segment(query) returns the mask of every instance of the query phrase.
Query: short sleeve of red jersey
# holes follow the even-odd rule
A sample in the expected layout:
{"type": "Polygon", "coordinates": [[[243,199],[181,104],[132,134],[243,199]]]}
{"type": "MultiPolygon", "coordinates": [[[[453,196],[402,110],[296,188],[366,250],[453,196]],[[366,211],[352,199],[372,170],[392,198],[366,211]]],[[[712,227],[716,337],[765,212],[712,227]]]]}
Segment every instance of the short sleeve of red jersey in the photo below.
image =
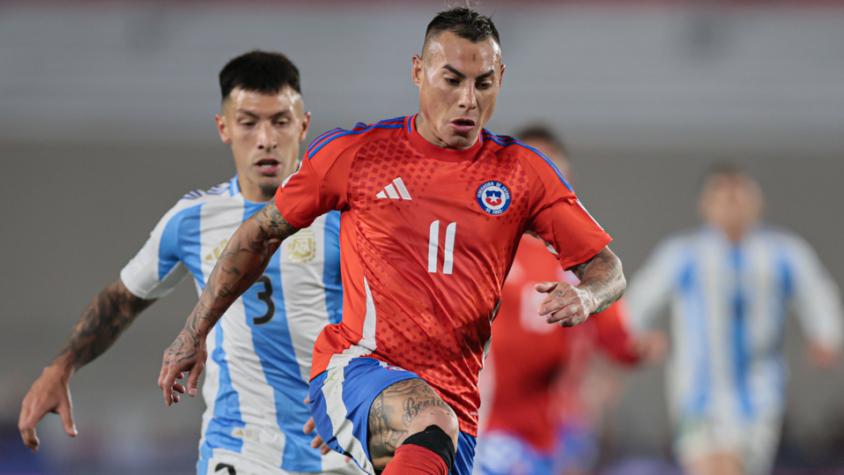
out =
{"type": "Polygon", "coordinates": [[[355,142],[354,137],[344,136],[341,130],[338,136],[328,138],[320,137],[315,142],[324,141],[316,147],[312,144],[302,161],[298,170],[285,181],[278,189],[275,196],[275,204],[287,222],[299,229],[309,226],[317,217],[331,210],[343,210],[347,205],[347,194],[349,170],[354,157],[355,142]]]}
{"type": "Polygon", "coordinates": [[[559,257],[559,261],[565,270],[589,260],[607,245],[612,239],[586,210],[552,162],[537,151],[525,148],[525,161],[531,183],[530,188],[534,192],[531,213],[530,228],[544,240],[553,246],[559,257]]]}

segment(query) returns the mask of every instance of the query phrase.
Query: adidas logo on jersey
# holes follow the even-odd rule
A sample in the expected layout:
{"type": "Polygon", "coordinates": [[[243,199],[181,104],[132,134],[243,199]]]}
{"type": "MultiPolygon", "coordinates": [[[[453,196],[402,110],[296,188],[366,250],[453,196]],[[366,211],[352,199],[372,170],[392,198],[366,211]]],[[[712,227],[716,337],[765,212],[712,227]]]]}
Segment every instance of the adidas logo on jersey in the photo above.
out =
{"type": "Polygon", "coordinates": [[[401,178],[402,177],[398,177],[376,194],[376,199],[408,200],[413,200],[401,178]]]}

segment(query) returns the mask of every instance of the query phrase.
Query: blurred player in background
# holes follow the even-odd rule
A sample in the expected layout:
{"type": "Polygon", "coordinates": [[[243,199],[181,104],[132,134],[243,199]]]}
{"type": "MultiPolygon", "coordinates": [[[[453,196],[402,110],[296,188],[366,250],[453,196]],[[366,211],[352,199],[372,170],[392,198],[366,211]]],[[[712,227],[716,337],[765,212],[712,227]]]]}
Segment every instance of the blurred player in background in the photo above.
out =
{"type": "MultiPolygon", "coordinates": [[[[281,53],[254,51],[232,59],[218,74],[222,97],[221,111],[215,118],[221,141],[230,146],[238,175],[207,191],[191,191],[164,215],[141,250],[121,271],[120,278],[100,291],[75,327],[67,346],[35,382],[23,401],[19,424],[24,443],[34,450],[39,444],[34,427],[47,412],[59,412],[67,435],[76,436],[71,407],[69,380],[76,370],[102,354],[147,306],[170,293],[185,276],[191,274],[199,291],[205,287],[208,276],[233,231],[271,199],[280,183],[296,169],[301,144],[307,134],[310,117],[303,105],[298,68],[281,53]]],[[[359,473],[356,467],[337,454],[321,456],[301,429],[310,415],[303,401],[307,394],[312,346],[320,330],[328,323],[340,321],[342,297],[339,270],[339,213],[331,213],[317,218],[272,256],[264,274],[228,312],[228,317],[208,333],[207,342],[210,356],[202,392],[206,403],[199,449],[198,473],[256,474],[261,473],[359,473]]]]}
{"type": "Polygon", "coordinates": [[[349,455],[370,474],[383,468],[384,475],[471,474],[479,400],[477,379],[503,283],[522,233],[530,229],[554,246],[563,269],[572,269],[581,281],[576,285],[556,280],[536,286],[545,296],[538,311],[551,324],[577,325],[619,298],[625,285],[619,259],[606,247],[611,239],[586,211],[554,165],[540,153],[508,137],[500,137],[482,129],[493,113],[504,70],[498,33],[491,19],[465,7],[439,13],[428,25],[421,54],[412,58],[412,79],[419,89],[419,114],[330,131],[311,144],[298,172],[280,188],[275,200],[238,229],[224,251],[183,331],[165,352],[159,383],[166,403],[172,403],[175,380],[189,370],[188,387],[195,381],[206,357],[205,335],[234,299],[256,280],[280,243],[327,211],[341,209],[341,254],[344,296],[343,323],[326,327],[315,344],[310,401],[318,433],[333,450],[349,455]]]}
{"type": "Polygon", "coordinates": [[[839,357],[842,341],[842,314],[837,288],[808,244],[795,234],[762,225],[763,196],[759,184],[745,172],[733,166],[714,167],[704,179],[699,204],[705,225],[701,229],[674,236],[661,243],[637,274],[627,296],[634,328],[645,328],[667,302],[672,304],[673,348],[669,371],[671,409],[676,425],[676,451],[688,474],[732,475],[737,474],[760,475],[770,473],[779,439],[784,401],[785,374],[782,353],[784,322],[789,303],[795,306],[809,340],[810,355],[815,362],[829,368],[839,357]]]}
{"type": "MultiPolygon", "coordinates": [[[[626,314],[621,300],[577,327],[563,329],[547,325],[535,312],[542,299],[534,287],[541,282],[561,280],[576,284],[576,276],[561,269],[555,257],[539,237],[527,234],[522,237],[517,254],[502,291],[501,307],[493,325],[491,349],[481,376],[482,400],[482,417],[475,473],[485,475],[531,475],[588,473],[594,463],[597,450],[593,422],[593,413],[602,410],[605,400],[583,399],[584,381],[598,349],[623,366],[638,363],[646,346],[639,347],[627,331],[626,314]]],[[[566,177],[570,177],[570,164],[564,143],[545,125],[534,125],[515,134],[525,145],[538,149],[555,164],[566,177]]],[[[618,385],[617,376],[602,370],[602,376],[613,381],[601,381],[603,387],[618,385]]]]}

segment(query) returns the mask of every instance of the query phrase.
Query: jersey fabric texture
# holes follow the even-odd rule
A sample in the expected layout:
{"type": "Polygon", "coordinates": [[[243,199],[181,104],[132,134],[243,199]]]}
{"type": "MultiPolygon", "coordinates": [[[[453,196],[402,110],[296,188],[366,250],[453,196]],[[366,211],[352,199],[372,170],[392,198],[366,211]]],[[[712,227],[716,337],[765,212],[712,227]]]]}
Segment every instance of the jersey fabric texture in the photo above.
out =
{"type": "MultiPolygon", "coordinates": [[[[209,471],[208,462],[221,452],[239,454],[266,467],[277,467],[278,471],[319,473],[337,469],[356,470],[339,457],[322,458],[301,430],[310,415],[303,401],[307,394],[312,345],[325,324],[340,321],[342,293],[339,271],[339,212],[320,217],[286,241],[273,256],[263,276],[234,303],[206,338],[208,357],[202,391],[206,405],[202,426],[198,472],[204,475],[209,471]]],[[[228,239],[242,222],[266,205],[248,201],[241,195],[236,177],[207,191],[194,191],[184,196],[160,221],[143,247],[121,272],[121,280],[133,294],[146,299],[156,299],[167,295],[185,275],[191,274],[198,291],[202,290],[228,239]]]]}
{"type": "Polygon", "coordinates": [[[738,243],[733,243],[715,228],[705,227],[699,230],[676,235],[661,243],[633,279],[628,294],[632,323],[635,328],[646,328],[665,304],[671,303],[673,352],[669,364],[669,398],[680,435],[692,432],[700,434],[714,431],[691,431],[695,427],[712,427],[731,435],[709,443],[723,447],[723,440],[744,441],[757,431],[757,421],[779,421],[784,407],[785,369],[782,352],[786,313],[792,303],[809,340],[840,349],[842,341],[841,307],[837,288],[808,244],[791,233],[767,227],[758,227],[738,243]]]}
{"type": "Polygon", "coordinates": [[[557,169],[540,153],[511,138],[498,136],[486,131],[474,146],[465,150],[445,149],[432,145],[416,132],[414,115],[326,133],[311,144],[299,170],[279,190],[276,197],[280,213],[295,227],[306,227],[318,216],[330,210],[341,210],[341,264],[344,295],[342,323],[326,327],[315,344],[312,378],[331,367],[340,356],[368,356],[415,373],[429,384],[457,413],[462,432],[476,436],[479,399],[477,380],[504,279],[512,262],[521,234],[531,229],[557,249],[561,267],[568,268],[592,258],[612,240],[584,209],[557,169]]]}
{"type": "MultiPolygon", "coordinates": [[[[342,358],[344,363],[323,372],[311,381],[310,390],[311,411],[319,434],[327,434],[329,438],[324,438],[325,442],[335,451],[348,455],[366,473],[374,475],[376,471],[372,465],[368,439],[369,413],[373,402],[384,389],[403,380],[418,378],[418,375],[370,357],[360,357],[353,356],[342,358]]],[[[456,449],[454,466],[451,471],[450,475],[470,475],[475,454],[476,438],[461,431],[456,449]]]]}
{"type": "MultiPolygon", "coordinates": [[[[482,399],[482,428],[479,440],[479,453],[496,452],[498,446],[511,452],[518,446],[530,449],[517,451],[537,456],[524,456],[518,467],[531,468],[527,473],[542,473],[547,460],[554,460],[556,450],[560,445],[558,438],[560,427],[566,416],[580,419],[586,410],[578,400],[582,390],[580,385],[596,352],[600,351],[621,364],[630,365],[638,361],[621,302],[616,303],[603,312],[591,316],[586,322],[571,328],[550,325],[538,314],[538,308],[547,295],[536,291],[535,286],[540,282],[561,281],[577,284],[577,278],[560,267],[556,258],[541,240],[526,234],[522,239],[514,262],[503,288],[501,306],[493,325],[490,355],[481,377],[482,399]],[[540,465],[534,467],[531,460],[540,465]]],[[[511,460],[501,454],[484,462],[484,473],[509,473],[511,460]]]]}

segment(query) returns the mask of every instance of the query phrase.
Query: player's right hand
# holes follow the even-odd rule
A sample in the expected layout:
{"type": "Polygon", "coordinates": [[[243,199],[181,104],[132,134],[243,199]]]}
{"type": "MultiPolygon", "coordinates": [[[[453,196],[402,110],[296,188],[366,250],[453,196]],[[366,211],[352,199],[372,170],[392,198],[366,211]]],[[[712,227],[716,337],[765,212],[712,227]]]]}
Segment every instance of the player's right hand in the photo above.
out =
{"type": "Polygon", "coordinates": [[[165,404],[169,406],[180,401],[179,394],[187,393],[192,397],[196,395],[199,379],[204,369],[207,353],[205,347],[205,338],[198,335],[184,328],[171,345],[165,350],[161,369],[158,380],[158,384],[162,391],[165,404]],[[176,381],[183,378],[186,371],[188,372],[187,387],[176,381]]]}
{"type": "Polygon", "coordinates": [[[78,434],[73,418],[71,397],[69,387],[69,375],[58,367],[50,366],[44,369],[41,375],[32,385],[23,400],[19,417],[18,426],[24,445],[33,451],[37,451],[40,443],[36,431],[37,423],[49,412],[58,413],[65,431],[70,437],[74,437],[78,434]]]}

